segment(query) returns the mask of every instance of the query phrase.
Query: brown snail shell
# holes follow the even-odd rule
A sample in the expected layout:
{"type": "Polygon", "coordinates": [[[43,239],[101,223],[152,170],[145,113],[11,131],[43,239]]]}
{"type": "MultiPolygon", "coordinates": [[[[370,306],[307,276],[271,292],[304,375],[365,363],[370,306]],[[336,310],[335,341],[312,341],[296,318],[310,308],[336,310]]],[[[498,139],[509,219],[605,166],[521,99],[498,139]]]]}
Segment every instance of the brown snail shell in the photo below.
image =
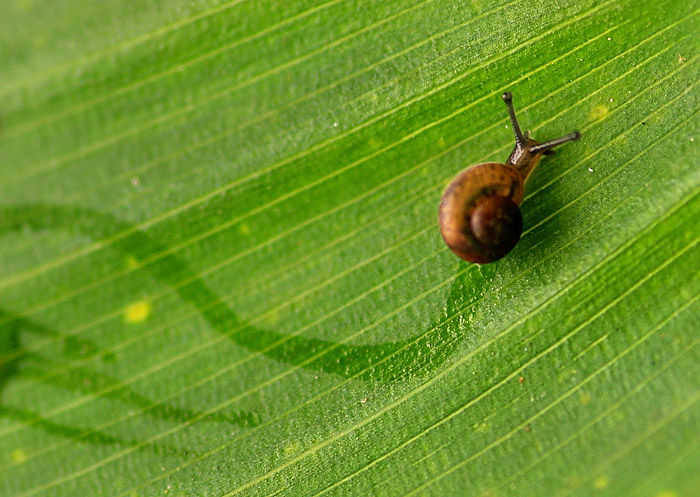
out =
{"type": "Polygon", "coordinates": [[[439,219],[442,236],[449,248],[458,256],[467,261],[477,263],[488,263],[501,259],[514,248],[521,236],[523,224],[519,206],[523,198],[525,181],[540,160],[541,156],[555,146],[581,137],[577,131],[542,144],[522,134],[512,106],[512,95],[507,91],[502,95],[508,109],[517,143],[506,163],[485,163],[469,167],[458,174],[447,187],[440,203],[439,219]]]}

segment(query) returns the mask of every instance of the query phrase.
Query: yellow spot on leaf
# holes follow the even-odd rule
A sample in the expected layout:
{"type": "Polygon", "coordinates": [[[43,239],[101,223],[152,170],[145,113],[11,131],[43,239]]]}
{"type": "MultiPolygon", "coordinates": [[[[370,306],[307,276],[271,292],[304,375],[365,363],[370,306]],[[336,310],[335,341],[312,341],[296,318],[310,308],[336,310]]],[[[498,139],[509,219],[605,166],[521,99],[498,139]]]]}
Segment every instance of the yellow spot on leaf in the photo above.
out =
{"type": "Polygon", "coordinates": [[[128,256],[125,261],[126,267],[129,269],[134,269],[141,265],[140,264],[138,260],[133,256],[128,256]]]}
{"type": "Polygon", "coordinates": [[[594,480],[593,485],[595,489],[599,490],[603,490],[607,488],[609,484],[609,479],[606,475],[601,475],[594,480]]]}
{"type": "Polygon", "coordinates": [[[585,406],[589,405],[592,399],[591,395],[588,393],[581,393],[579,396],[581,404],[585,406]]]}
{"type": "Polygon", "coordinates": [[[382,145],[382,144],[377,138],[373,136],[368,139],[368,144],[370,149],[375,150],[379,149],[382,145]]]}
{"type": "Polygon", "coordinates": [[[22,449],[17,448],[12,451],[11,456],[12,461],[16,463],[21,463],[25,461],[27,459],[26,454],[22,449]]]}
{"type": "Polygon", "coordinates": [[[17,4],[19,8],[20,9],[26,12],[29,11],[33,8],[34,4],[33,0],[18,0],[17,4]]]}
{"type": "Polygon", "coordinates": [[[591,112],[591,118],[596,121],[599,120],[606,118],[609,112],[609,108],[607,106],[603,105],[596,105],[591,112]]]}
{"type": "Polygon", "coordinates": [[[677,493],[673,491],[669,490],[664,490],[659,492],[658,492],[655,497],[679,497],[677,493]]]}
{"type": "Polygon", "coordinates": [[[125,321],[129,323],[139,323],[145,321],[149,317],[151,310],[151,306],[149,302],[142,300],[143,301],[136,302],[126,307],[125,311],[124,316],[125,321]]]}
{"type": "Polygon", "coordinates": [[[251,231],[250,227],[246,224],[245,223],[241,223],[239,226],[239,233],[243,235],[247,235],[251,233],[251,231]]]}

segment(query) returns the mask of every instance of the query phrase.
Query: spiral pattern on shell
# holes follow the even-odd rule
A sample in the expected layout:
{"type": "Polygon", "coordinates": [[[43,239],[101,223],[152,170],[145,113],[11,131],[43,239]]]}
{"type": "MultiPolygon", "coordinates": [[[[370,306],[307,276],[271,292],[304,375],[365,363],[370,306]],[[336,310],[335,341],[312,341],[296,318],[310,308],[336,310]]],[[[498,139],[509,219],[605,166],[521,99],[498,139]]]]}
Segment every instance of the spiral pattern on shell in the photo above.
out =
{"type": "Polygon", "coordinates": [[[509,253],[517,244],[521,236],[523,224],[522,216],[518,207],[510,198],[494,195],[490,195],[479,200],[473,209],[469,224],[474,238],[482,245],[482,253],[490,263],[500,259],[509,253]]]}
{"type": "Polygon", "coordinates": [[[523,181],[518,171],[510,165],[494,163],[486,163],[470,167],[459,173],[446,189],[441,202],[439,215],[441,233],[446,243],[455,254],[467,261],[477,263],[487,263],[496,261],[511,251],[519,239],[522,231],[522,218],[518,206],[523,194],[523,181]]]}

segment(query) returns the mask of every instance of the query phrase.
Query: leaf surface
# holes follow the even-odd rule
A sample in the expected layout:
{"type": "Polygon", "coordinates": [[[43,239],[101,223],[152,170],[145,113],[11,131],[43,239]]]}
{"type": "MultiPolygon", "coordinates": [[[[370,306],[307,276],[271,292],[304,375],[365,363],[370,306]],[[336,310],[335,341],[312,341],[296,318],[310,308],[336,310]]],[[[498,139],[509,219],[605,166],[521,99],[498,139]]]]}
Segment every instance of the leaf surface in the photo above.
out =
{"type": "Polygon", "coordinates": [[[6,1],[0,24],[0,465],[1,496],[148,495],[252,496],[411,495],[692,496],[700,490],[700,331],[700,183],[699,3],[692,2],[576,2],[320,1],[54,2],[6,1]],[[469,164],[505,161],[513,143],[501,92],[511,90],[522,126],[541,142],[578,128],[583,137],[542,161],[528,182],[522,208],[525,230],[516,250],[497,263],[480,266],[460,262],[441,241],[436,218],[441,191],[454,175],[469,164]]]}

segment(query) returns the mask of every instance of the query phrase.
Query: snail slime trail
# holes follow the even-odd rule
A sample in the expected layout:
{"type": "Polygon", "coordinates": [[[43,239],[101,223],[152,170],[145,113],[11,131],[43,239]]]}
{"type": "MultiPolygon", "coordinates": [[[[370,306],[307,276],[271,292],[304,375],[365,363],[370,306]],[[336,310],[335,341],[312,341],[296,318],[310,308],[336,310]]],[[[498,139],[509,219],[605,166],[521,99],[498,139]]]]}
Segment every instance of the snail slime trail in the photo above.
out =
{"type": "Polygon", "coordinates": [[[458,256],[466,261],[481,264],[497,261],[509,253],[520,239],[523,223],[519,208],[524,192],[524,182],[546,152],[554,147],[580,138],[580,133],[575,131],[556,139],[540,143],[523,134],[515,114],[511,92],[506,92],[501,95],[507,108],[515,138],[515,146],[505,163],[483,163],[469,167],[458,173],[445,190],[439,206],[439,221],[442,237],[450,249],[458,256]]]}

